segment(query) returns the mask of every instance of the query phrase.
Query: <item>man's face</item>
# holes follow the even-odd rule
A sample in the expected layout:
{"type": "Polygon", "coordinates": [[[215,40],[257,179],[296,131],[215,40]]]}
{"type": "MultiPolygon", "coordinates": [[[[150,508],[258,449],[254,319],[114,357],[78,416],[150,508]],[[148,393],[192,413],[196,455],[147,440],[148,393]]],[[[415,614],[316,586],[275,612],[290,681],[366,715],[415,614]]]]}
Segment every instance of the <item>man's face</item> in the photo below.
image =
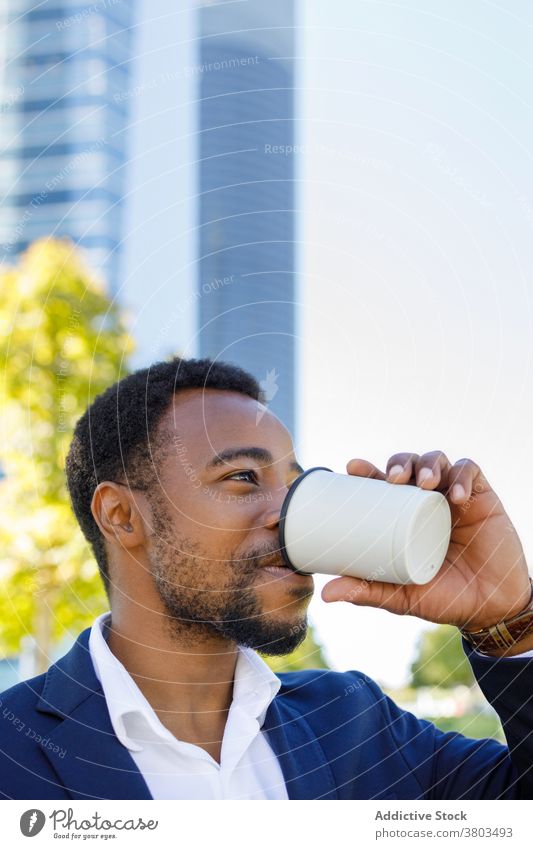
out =
{"type": "Polygon", "coordinates": [[[209,389],[180,391],[159,427],[155,463],[160,484],[148,496],[152,509],[152,533],[148,550],[150,569],[173,631],[182,638],[217,634],[269,654],[286,654],[302,642],[307,630],[306,611],[314,589],[312,577],[300,575],[274,564],[282,564],[278,534],[279,512],[287,490],[302,470],[296,460],[290,434],[280,421],[256,401],[238,393],[209,389]]]}

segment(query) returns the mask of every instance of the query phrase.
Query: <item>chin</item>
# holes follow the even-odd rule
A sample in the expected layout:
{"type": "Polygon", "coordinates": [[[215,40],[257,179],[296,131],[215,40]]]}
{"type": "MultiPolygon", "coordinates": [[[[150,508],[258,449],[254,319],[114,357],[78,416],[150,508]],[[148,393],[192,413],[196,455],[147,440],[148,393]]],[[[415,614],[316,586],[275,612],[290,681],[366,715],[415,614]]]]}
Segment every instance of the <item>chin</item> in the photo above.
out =
{"type": "Polygon", "coordinates": [[[259,650],[263,654],[271,656],[280,656],[289,654],[295,650],[304,641],[308,631],[309,625],[306,616],[296,619],[292,619],[290,623],[282,623],[278,621],[272,621],[265,628],[261,642],[262,644],[259,650]]]}

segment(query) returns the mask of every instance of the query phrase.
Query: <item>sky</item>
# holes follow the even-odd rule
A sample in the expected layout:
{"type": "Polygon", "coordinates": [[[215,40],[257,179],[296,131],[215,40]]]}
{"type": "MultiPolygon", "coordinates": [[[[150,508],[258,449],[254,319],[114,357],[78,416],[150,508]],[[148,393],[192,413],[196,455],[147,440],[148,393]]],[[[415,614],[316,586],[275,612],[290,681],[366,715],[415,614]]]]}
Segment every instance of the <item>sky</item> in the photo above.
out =
{"type": "MultiPolygon", "coordinates": [[[[531,366],[532,354],[533,165],[531,151],[533,71],[533,5],[526,0],[383,2],[372,0],[299,0],[297,37],[296,148],[298,227],[298,315],[297,456],[303,466],[324,465],[343,473],[350,457],[364,457],[384,469],[389,456],[399,451],[443,450],[452,463],[465,456],[476,460],[499,495],[519,533],[529,562],[533,559],[531,423],[533,419],[531,366]]],[[[179,98],[170,106],[165,85],[158,83],[132,95],[134,132],[131,151],[132,197],[124,290],[143,354],[149,360],[177,338],[188,344],[194,322],[194,258],[190,246],[191,172],[185,169],[186,192],[170,166],[174,143],[180,146],[184,164],[194,162],[195,123],[179,98]],[[170,271],[146,294],[147,257],[156,254],[170,271]],[[160,306],[178,280],[182,299],[163,326],[160,306]],[[152,227],[147,250],[132,224],[142,216],[152,227]],[[158,158],[147,155],[158,138],[158,158]]],[[[317,575],[310,616],[333,668],[362,670],[389,687],[405,682],[418,636],[428,623],[346,603],[324,604],[318,591],[327,579],[317,575]]],[[[195,32],[175,16],[170,20],[168,0],[141,1],[140,14],[151,18],[138,44],[140,81],[155,80],[154,50],[167,51],[171,65],[178,43],[184,64],[192,62],[195,32]]]]}
{"type": "MultiPolygon", "coordinates": [[[[532,341],[533,167],[531,154],[533,6],[526,2],[351,2],[310,0],[300,5],[303,13],[301,91],[302,106],[300,171],[302,183],[300,318],[302,379],[300,463],[326,465],[341,473],[350,457],[364,457],[384,469],[389,456],[398,451],[442,450],[452,462],[468,456],[478,463],[501,498],[520,536],[530,563],[533,558],[531,424],[533,416],[531,368],[532,341]]],[[[318,632],[336,668],[361,668],[391,686],[403,682],[423,622],[349,604],[326,605],[317,598],[310,609],[318,632]]]]}

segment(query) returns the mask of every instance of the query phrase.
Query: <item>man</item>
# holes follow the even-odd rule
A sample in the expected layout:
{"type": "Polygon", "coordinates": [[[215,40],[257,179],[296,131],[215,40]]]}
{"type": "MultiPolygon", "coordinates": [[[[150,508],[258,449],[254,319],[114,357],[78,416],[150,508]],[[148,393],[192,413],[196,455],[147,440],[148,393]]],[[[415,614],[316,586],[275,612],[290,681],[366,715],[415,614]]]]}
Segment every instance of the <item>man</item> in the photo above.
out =
{"type": "MultiPolygon", "coordinates": [[[[466,458],[452,465],[442,453],[393,455],[384,474],[365,460],[350,460],[347,472],[439,490],[449,499],[454,526],[445,564],[429,585],[401,586],[342,577],[330,581],[321,592],[325,602],[344,600],[454,625],[472,633],[504,621],[509,623],[507,644],[484,655],[462,641],[481,687],[502,718],[509,746],[445,732],[399,708],[364,673],[316,670],[274,675],[255,650],[272,655],[288,653],[304,640],[313,579],[282,566],[278,535],[279,511],[290,484],[301,472],[288,431],[265,406],[256,379],[235,366],[204,360],[176,359],[130,375],[97,398],[77,424],[66,466],[69,491],[78,521],[95,554],[108,595],[110,610],[80,635],[72,649],[45,673],[3,692],[0,728],[0,792],[5,799],[397,799],[531,798],[533,659],[533,633],[530,626],[518,636],[513,621],[530,603],[531,585],[520,541],[502,505],[477,465],[466,458]]],[[[372,639],[388,640],[385,630],[372,633],[372,639]]],[[[369,639],[355,631],[347,639],[369,639]]]]}

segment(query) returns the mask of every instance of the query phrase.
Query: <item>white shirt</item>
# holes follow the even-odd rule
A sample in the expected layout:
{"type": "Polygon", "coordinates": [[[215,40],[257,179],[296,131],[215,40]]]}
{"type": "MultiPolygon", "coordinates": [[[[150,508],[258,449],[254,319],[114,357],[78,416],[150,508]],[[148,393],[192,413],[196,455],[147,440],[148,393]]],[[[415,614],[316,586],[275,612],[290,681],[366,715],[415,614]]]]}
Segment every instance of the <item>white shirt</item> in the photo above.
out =
{"type": "Polygon", "coordinates": [[[268,707],[280,688],[281,682],[257,653],[251,649],[239,646],[234,679],[233,697],[223,735],[220,765],[201,747],[178,739],[164,726],[126,669],[110,650],[104,635],[104,626],[108,624],[111,613],[107,612],[98,617],[91,628],[89,648],[96,675],[101,683],[115,734],[121,743],[128,748],[154,799],[288,799],[282,771],[265,733],[261,729],[268,707]]]}

